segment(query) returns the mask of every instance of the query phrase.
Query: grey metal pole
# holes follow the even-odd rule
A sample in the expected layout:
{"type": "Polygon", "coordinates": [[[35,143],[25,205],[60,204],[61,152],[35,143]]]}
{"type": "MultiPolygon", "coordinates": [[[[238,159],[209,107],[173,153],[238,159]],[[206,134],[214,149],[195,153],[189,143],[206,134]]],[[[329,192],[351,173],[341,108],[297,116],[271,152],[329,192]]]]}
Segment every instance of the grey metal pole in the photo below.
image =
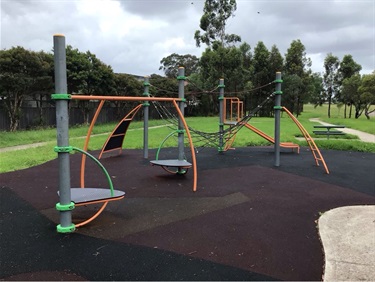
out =
{"type": "MultiPolygon", "coordinates": [[[[178,160],[184,160],[184,126],[182,121],[180,117],[178,120],[178,160]]],[[[177,76],[178,82],[178,94],[179,98],[184,100],[184,86],[186,77],[185,76],[185,71],[184,67],[179,67],[178,70],[178,78],[177,76]]],[[[179,107],[182,114],[184,116],[185,101],[181,101],[180,103],[179,101],[179,107]]]]}
{"type": "Polygon", "coordinates": [[[224,150],[224,142],[223,138],[224,126],[224,115],[225,113],[223,112],[224,108],[224,89],[225,87],[223,78],[222,77],[219,81],[219,86],[218,84],[219,90],[219,134],[219,146],[218,150],[219,152],[223,152],[224,150]]]}
{"type": "Polygon", "coordinates": [[[65,37],[62,35],[54,35],[54,54],[55,76],[55,94],[52,95],[52,99],[56,100],[56,119],[57,141],[57,146],[54,150],[58,153],[59,175],[59,194],[60,202],[56,204],[56,208],[60,213],[60,223],[57,227],[57,232],[64,233],[72,232],[76,229],[72,221],[71,210],[74,209],[74,204],[71,200],[70,166],[69,155],[71,150],[69,146],[69,124],[68,101],[71,97],[67,93],[67,83],[66,60],[65,37]]]}
{"type": "Polygon", "coordinates": [[[280,113],[282,108],[281,105],[281,93],[282,95],[281,86],[282,81],[281,76],[281,72],[276,72],[276,77],[275,84],[276,82],[275,93],[275,104],[274,108],[275,122],[274,140],[275,140],[274,146],[275,154],[275,166],[279,167],[280,165],[280,113]]]}
{"type": "MultiPolygon", "coordinates": [[[[144,118],[143,141],[143,156],[146,160],[148,157],[148,137],[149,117],[149,105],[150,105],[148,101],[146,101],[143,103],[144,113],[144,118]]],[[[143,96],[149,97],[149,88],[150,84],[149,81],[149,77],[145,77],[144,80],[144,91],[143,96]]]]}

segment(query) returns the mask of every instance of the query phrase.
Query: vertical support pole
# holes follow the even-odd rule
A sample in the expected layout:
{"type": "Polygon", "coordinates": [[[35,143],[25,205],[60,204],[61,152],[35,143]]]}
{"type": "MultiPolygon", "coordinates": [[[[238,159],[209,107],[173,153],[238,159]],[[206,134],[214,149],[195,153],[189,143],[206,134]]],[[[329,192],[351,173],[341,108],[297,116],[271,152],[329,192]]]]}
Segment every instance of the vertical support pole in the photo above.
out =
{"type": "MultiPolygon", "coordinates": [[[[149,114],[149,105],[150,105],[148,101],[146,101],[143,103],[144,115],[144,119],[143,138],[143,156],[146,160],[148,157],[148,140],[149,114]]],[[[144,91],[143,96],[149,97],[149,88],[150,84],[149,81],[149,77],[145,77],[144,80],[144,91]]]]}
{"type": "Polygon", "coordinates": [[[278,167],[280,166],[280,116],[281,108],[282,110],[281,103],[281,93],[282,95],[281,86],[282,81],[281,76],[281,72],[276,72],[276,77],[275,84],[276,82],[275,93],[275,104],[274,108],[275,122],[274,141],[275,140],[274,146],[275,154],[275,166],[278,167]]]}
{"type": "Polygon", "coordinates": [[[219,90],[219,134],[219,146],[218,150],[219,152],[223,152],[224,150],[224,142],[223,138],[224,138],[223,134],[224,130],[224,115],[227,113],[224,113],[224,89],[225,87],[223,78],[222,77],[219,81],[219,86],[218,84],[219,90]]]}
{"type": "Polygon", "coordinates": [[[71,150],[69,146],[69,124],[68,101],[71,97],[67,93],[67,83],[66,60],[65,37],[62,35],[54,35],[54,53],[55,75],[55,94],[52,95],[52,99],[56,100],[56,119],[57,141],[57,146],[54,150],[58,153],[59,175],[59,194],[60,202],[56,204],[56,208],[60,213],[60,223],[57,227],[57,232],[64,233],[72,232],[75,230],[75,226],[72,222],[71,210],[74,209],[74,204],[71,200],[70,166],[69,155],[71,150]]]}
{"type": "MultiPolygon", "coordinates": [[[[186,79],[185,75],[185,71],[184,67],[179,67],[178,70],[178,77],[177,75],[178,83],[178,98],[182,99],[183,100],[179,102],[179,108],[182,114],[183,117],[184,115],[185,101],[184,93],[185,79],[186,79]]],[[[178,123],[178,160],[184,160],[184,126],[182,121],[180,117],[179,116],[178,123]]]]}

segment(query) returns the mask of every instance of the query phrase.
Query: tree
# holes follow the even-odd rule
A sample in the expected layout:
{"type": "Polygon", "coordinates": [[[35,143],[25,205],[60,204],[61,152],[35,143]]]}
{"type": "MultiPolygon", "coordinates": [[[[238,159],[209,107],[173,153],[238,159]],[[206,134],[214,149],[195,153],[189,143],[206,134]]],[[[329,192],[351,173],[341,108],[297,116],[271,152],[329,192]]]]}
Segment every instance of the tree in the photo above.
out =
{"type": "Polygon", "coordinates": [[[178,74],[178,68],[180,67],[184,67],[185,69],[185,75],[188,76],[198,71],[198,66],[199,60],[196,56],[188,54],[184,55],[181,55],[174,53],[164,58],[159,62],[163,65],[159,67],[159,70],[163,70],[166,76],[170,78],[176,78],[178,74]]]}
{"type": "Polygon", "coordinates": [[[350,107],[350,108],[349,119],[351,116],[353,101],[352,101],[350,93],[346,93],[346,95],[342,95],[341,92],[341,88],[344,80],[353,76],[354,75],[359,74],[360,70],[362,69],[361,65],[357,64],[354,60],[351,55],[345,55],[340,63],[340,65],[338,71],[338,79],[340,87],[338,93],[338,97],[337,97],[340,102],[344,103],[345,107],[344,108],[344,116],[346,119],[347,105],[351,106],[350,107]]]}
{"type": "Polygon", "coordinates": [[[324,90],[328,103],[328,118],[332,117],[331,116],[330,113],[331,105],[335,96],[337,93],[339,85],[338,80],[339,82],[338,71],[339,65],[339,61],[338,57],[332,55],[332,53],[328,53],[326,57],[324,63],[324,67],[325,71],[323,76],[323,80],[324,90]]]}
{"type": "Polygon", "coordinates": [[[348,54],[346,55],[345,55],[340,63],[338,71],[339,73],[339,78],[341,81],[354,75],[359,74],[360,70],[361,72],[362,66],[355,62],[352,56],[353,55],[348,54]]]}
{"type": "Polygon", "coordinates": [[[36,125],[41,126],[45,124],[43,109],[51,103],[46,103],[47,101],[50,102],[50,96],[52,92],[53,94],[54,88],[53,80],[54,72],[54,65],[53,54],[41,51],[36,53],[37,56],[42,66],[42,70],[38,79],[37,85],[35,85],[35,90],[30,94],[34,101],[39,111],[39,117],[37,121],[36,120],[36,125]]]}
{"type": "MultiPolygon", "coordinates": [[[[293,40],[285,55],[284,73],[284,77],[290,75],[297,76],[301,79],[302,85],[299,85],[299,93],[295,93],[291,95],[287,92],[283,92],[283,102],[287,108],[294,109],[292,112],[296,112],[297,116],[303,111],[303,104],[309,100],[307,88],[310,81],[311,69],[311,59],[306,56],[306,51],[305,47],[299,39],[297,40],[293,40]]],[[[296,81],[296,79],[292,79],[291,81],[296,81]]]]}
{"type": "Polygon", "coordinates": [[[342,96],[345,100],[350,101],[351,104],[355,106],[355,109],[359,109],[355,111],[359,113],[362,107],[362,104],[360,100],[360,94],[358,90],[359,87],[361,83],[361,78],[359,74],[356,74],[344,79],[342,82],[341,93],[342,96]]]}
{"type": "Polygon", "coordinates": [[[178,83],[177,79],[167,78],[156,74],[152,74],[149,80],[151,85],[150,89],[150,93],[152,96],[159,97],[168,97],[177,98],[178,96],[178,83]]]}
{"type": "Polygon", "coordinates": [[[234,16],[234,13],[237,8],[236,0],[206,0],[203,11],[204,13],[200,20],[200,28],[204,31],[203,35],[198,29],[195,33],[194,38],[196,42],[197,47],[200,47],[201,43],[211,46],[213,42],[217,41],[224,45],[234,43],[242,41],[241,40],[240,36],[233,34],[226,34],[226,29],[225,29],[227,20],[232,16],[234,16]]]}
{"type": "Polygon", "coordinates": [[[297,117],[298,117],[300,113],[300,109],[299,108],[301,103],[300,98],[300,94],[303,90],[304,86],[302,78],[296,74],[286,74],[283,78],[283,93],[287,93],[287,98],[288,103],[284,102],[287,106],[287,107],[292,113],[296,113],[297,117]]]}
{"type": "Polygon", "coordinates": [[[0,76],[1,80],[0,89],[0,96],[6,111],[10,120],[10,131],[16,131],[18,127],[21,116],[21,107],[25,97],[39,90],[45,79],[48,75],[47,67],[37,52],[30,51],[18,46],[7,50],[0,50],[0,76]]]}
{"type": "MultiPolygon", "coordinates": [[[[212,89],[215,85],[217,86],[220,78],[223,78],[225,83],[225,91],[226,93],[243,91],[245,87],[246,81],[250,80],[249,74],[250,74],[249,68],[244,65],[249,64],[251,56],[249,45],[242,45],[238,48],[234,46],[224,47],[219,42],[215,42],[212,46],[212,48],[206,48],[205,52],[203,52],[200,62],[200,71],[201,79],[204,83],[203,85],[204,89],[212,89]]],[[[208,114],[213,114],[218,112],[218,102],[217,97],[213,97],[212,95],[205,95],[202,99],[202,103],[206,108],[208,114]]]]}
{"type": "MultiPolygon", "coordinates": [[[[253,72],[251,81],[255,88],[265,85],[270,82],[274,80],[275,74],[270,69],[270,65],[269,61],[270,57],[270,53],[265,45],[262,41],[259,41],[254,49],[254,53],[252,63],[252,68],[253,72]]],[[[263,100],[269,96],[273,92],[268,89],[261,88],[257,90],[250,93],[250,108],[254,108],[258,105],[263,102],[263,100]]],[[[260,116],[271,116],[273,111],[273,105],[270,103],[266,105],[258,112],[260,116]]]]}
{"type": "Polygon", "coordinates": [[[323,80],[320,74],[321,73],[313,73],[310,77],[310,82],[307,89],[309,98],[309,102],[314,103],[315,107],[324,105],[325,100],[323,94],[322,96],[323,90],[323,80]]]}
{"type": "MultiPolygon", "coordinates": [[[[375,72],[371,73],[373,74],[364,75],[362,76],[361,83],[358,89],[358,91],[360,95],[360,103],[362,106],[365,113],[366,118],[370,120],[370,113],[375,112],[375,109],[371,110],[370,109],[371,105],[375,104],[375,72]]],[[[357,115],[357,109],[356,112],[356,118],[358,118],[357,115]]]]}
{"type": "MultiPolygon", "coordinates": [[[[143,83],[137,80],[134,76],[127,74],[123,74],[116,73],[114,76],[114,95],[119,96],[141,96],[143,92],[143,83]]],[[[116,107],[117,110],[116,115],[117,119],[123,118],[125,112],[129,111],[138,104],[138,102],[134,103],[129,103],[129,102],[125,103],[122,101],[113,101],[113,103],[116,107]],[[129,104],[132,106],[128,107],[129,104]]]]}
{"type": "MultiPolygon", "coordinates": [[[[82,53],[78,49],[74,49],[70,46],[67,46],[66,54],[67,58],[67,81],[69,94],[70,93],[81,95],[107,95],[114,92],[114,74],[112,68],[102,62],[93,54],[89,51],[82,53]]],[[[91,101],[79,100],[77,103],[83,115],[84,123],[88,123],[89,115],[93,108],[91,101]]]]}
{"type": "Polygon", "coordinates": [[[269,55],[269,67],[270,71],[274,74],[277,72],[282,72],[283,70],[284,59],[276,45],[273,45],[271,48],[269,55]]]}

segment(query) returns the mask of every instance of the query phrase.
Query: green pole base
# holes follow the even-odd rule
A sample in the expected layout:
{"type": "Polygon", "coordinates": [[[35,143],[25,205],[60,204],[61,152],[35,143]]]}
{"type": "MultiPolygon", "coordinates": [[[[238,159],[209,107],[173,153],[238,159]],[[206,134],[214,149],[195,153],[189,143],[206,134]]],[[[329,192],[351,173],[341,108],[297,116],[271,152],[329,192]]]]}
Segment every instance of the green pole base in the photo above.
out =
{"type": "Polygon", "coordinates": [[[62,227],[59,223],[59,225],[57,225],[56,229],[58,233],[71,233],[75,231],[76,229],[74,224],[72,223],[71,225],[66,227],[62,227]]]}

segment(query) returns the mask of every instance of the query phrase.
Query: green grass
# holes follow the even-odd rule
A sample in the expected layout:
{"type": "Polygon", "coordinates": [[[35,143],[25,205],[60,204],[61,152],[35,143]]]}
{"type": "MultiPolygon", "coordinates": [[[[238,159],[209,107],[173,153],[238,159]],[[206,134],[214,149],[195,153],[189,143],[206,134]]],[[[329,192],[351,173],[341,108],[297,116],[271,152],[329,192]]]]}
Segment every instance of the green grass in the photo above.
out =
{"type": "MultiPolygon", "coordinates": [[[[340,108],[335,105],[331,105],[331,118],[328,118],[328,105],[319,106],[315,108],[312,104],[304,104],[304,110],[302,114],[297,118],[301,121],[307,121],[311,118],[318,118],[323,121],[329,123],[337,125],[345,125],[346,127],[358,130],[372,134],[375,134],[375,116],[368,120],[363,113],[358,119],[352,118],[344,118],[344,111],[343,107],[340,108]]],[[[351,115],[354,116],[354,113],[351,115]]]]}
{"type": "MultiPolygon", "coordinates": [[[[48,142],[44,145],[36,148],[5,152],[0,152],[0,173],[10,171],[22,169],[41,164],[47,161],[54,159],[58,155],[52,150],[56,143],[56,129],[50,127],[49,129],[12,132],[0,132],[0,148],[29,144],[40,142],[48,142]]],[[[319,118],[327,122],[337,124],[343,124],[351,128],[375,134],[375,118],[369,121],[364,117],[357,119],[345,119],[338,116],[338,109],[334,104],[332,107],[332,119],[326,118],[327,114],[327,106],[315,108],[311,105],[305,105],[303,113],[297,118],[311,134],[316,123],[309,121],[310,118],[319,118]]],[[[320,148],[340,150],[370,152],[375,153],[375,144],[360,142],[356,136],[348,135],[336,137],[330,137],[330,141],[320,136],[315,141],[320,148]]],[[[295,138],[302,135],[298,128],[290,118],[284,113],[281,119],[281,141],[297,143],[302,146],[308,146],[305,140],[300,141],[295,138]]],[[[161,120],[152,120],[149,124],[149,148],[157,148],[165,138],[172,130],[168,127],[164,127],[152,128],[156,126],[165,125],[165,122],[161,120]]],[[[238,133],[233,147],[256,146],[270,145],[267,141],[246,128],[242,128],[238,133]]],[[[134,148],[141,149],[143,146],[143,122],[132,122],[124,142],[124,148],[134,148]]],[[[101,149],[108,135],[115,128],[115,123],[99,125],[94,127],[92,139],[90,139],[89,150],[96,150],[101,149]]],[[[187,122],[191,128],[207,132],[218,132],[218,117],[194,117],[192,118],[187,118],[187,122]]],[[[88,126],[76,126],[71,128],[69,132],[71,145],[81,148],[84,146],[84,136],[87,134],[88,126]]],[[[274,118],[252,118],[250,123],[272,137],[274,134],[274,118]]],[[[176,138],[172,137],[165,142],[164,147],[174,147],[178,144],[176,138]]],[[[197,147],[201,144],[194,143],[197,147]]]]}

